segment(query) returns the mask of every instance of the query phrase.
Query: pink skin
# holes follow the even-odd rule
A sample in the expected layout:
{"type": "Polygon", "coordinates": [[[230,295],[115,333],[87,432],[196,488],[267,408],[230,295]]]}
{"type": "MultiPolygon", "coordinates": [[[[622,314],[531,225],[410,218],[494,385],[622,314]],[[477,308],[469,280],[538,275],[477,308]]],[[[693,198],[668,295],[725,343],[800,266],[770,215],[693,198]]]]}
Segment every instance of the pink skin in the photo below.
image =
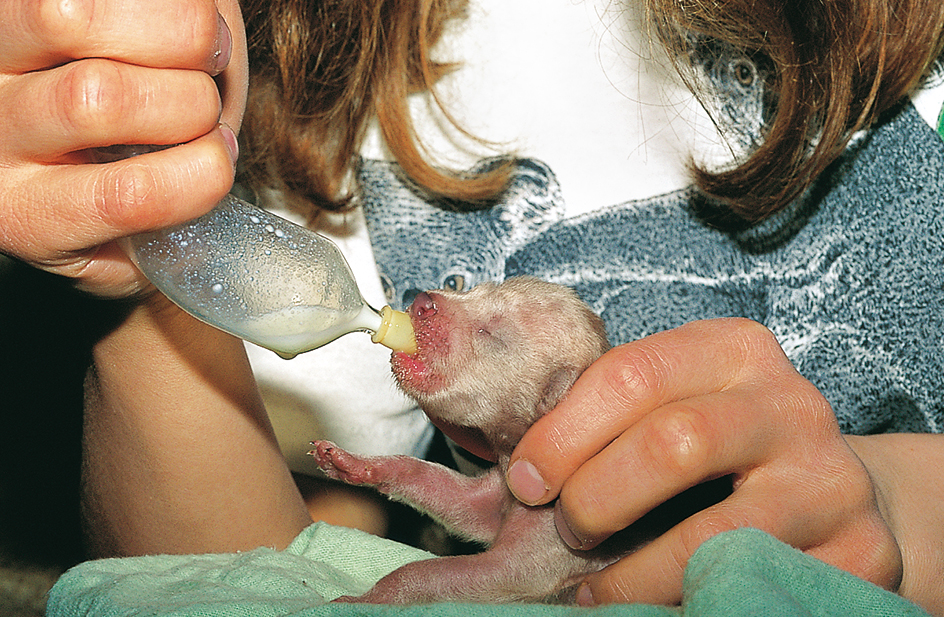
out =
{"type": "Polygon", "coordinates": [[[328,476],[351,484],[370,486],[394,500],[404,502],[428,514],[458,536],[489,546],[481,554],[440,558],[411,563],[382,578],[365,596],[339,598],[339,602],[406,603],[445,601],[502,602],[532,600],[572,600],[574,587],[586,575],[614,562],[623,551],[605,547],[589,551],[575,551],[562,542],[556,529],[554,505],[527,507],[513,497],[504,482],[511,451],[530,425],[561,400],[580,373],[608,348],[601,321],[567,289],[524,276],[499,285],[485,284],[463,294],[441,291],[418,295],[410,309],[418,346],[416,354],[395,353],[390,363],[403,391],[414,397],[435,423],[460,440],[497,459],[497,464],[482,476],[468,477],[436,464],[406,456],[366,457],[351,454],[328,442],[314,442],[311,454],[328,476]],[[567,324],[560,330],[553,324],[567,324]]]}
{"type": "MultiPolygon", "coordinates": [[[[439,316],[435,298],[439,298],[441,303],[443,298],[435,292],[421,292],[408,309],[418,341],[418,351],[413,354],[394,352],[391,357],[391,367],[402,389],[414,396],[421,392],[431,392],[446,387],[442,373],[431,370],[427,364],[427,359],[432,362],[442,362],[442,358],[448,356],[450,345],[450,333],[453,339],[461,338],[463,332],[443,328],[443,319],[439,316]]],[[[435,414],[428,414],[432,422],[436,426],[462,447],[473,454],[485,460],[495,462],[497,458],[482,433],[474,427],[458,426],[435,414]]],[[[463,341],[459,340],[457,344],[461,349],[463,341]]]]}
{"type": "Polygon", "coordinates": [[[443,327],[443,320],[439,317],[434,297],[425,292],[418,294],[408,310],[417,340],[417,351],[412,354],[401,352],[394,352],[391,357],[392,369],[402,387],[408,391],[421,392],[431,392],[446,387],[446,375],[441,372],[433,372],[429,363],[441,362],[443,357],[448,355],[451,343],[449,330],[443,327]]]}

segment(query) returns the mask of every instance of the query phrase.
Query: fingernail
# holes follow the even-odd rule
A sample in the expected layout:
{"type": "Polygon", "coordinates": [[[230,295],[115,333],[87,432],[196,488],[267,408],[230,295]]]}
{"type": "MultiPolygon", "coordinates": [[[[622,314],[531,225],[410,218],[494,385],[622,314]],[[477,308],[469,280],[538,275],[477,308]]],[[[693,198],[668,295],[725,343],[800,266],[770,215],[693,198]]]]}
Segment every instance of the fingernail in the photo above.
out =
{"type": "Polygon", "coordinates": [[[218,14],[218,23],[217,48],[214,54],[212,66],[214,75],[218,74],[224,70],[228,65],[230,61],[232,53],[232,36],[229,28],[222,16],[218,14]]]}
{"type": "Polygon", "coordinates": [[[239,155],[239,149],[238,140],[234,131],[227,125],[222,123],[219,125],[221,134],[223,138],[225,146],[233,164],[235,166],[237,160],[239,155]]]}
{"type": "Polygon", "coordinates": [[[585,582],[578,588],[575,599],[578,606],[585,607],[591,607],[596,605],[589,583],[585,582]]]}
{"type": "Polygon", "coordinates": [[[555,525],[562,540],[571,548],[577,550],[583,550],[584,542],[579,539],[570,529],[562,513],[560,501],[558,501],[555,506],[554,517],[555,525]]]}
{"type": "Polygon", "coordinates": [[[535,505],[542,502],[549,489],[546,483],[534,465],[525,460],[518,460],[509,469],[506,476],[506,481],[510,489],[519,501],[529,505],[535,505]]]}

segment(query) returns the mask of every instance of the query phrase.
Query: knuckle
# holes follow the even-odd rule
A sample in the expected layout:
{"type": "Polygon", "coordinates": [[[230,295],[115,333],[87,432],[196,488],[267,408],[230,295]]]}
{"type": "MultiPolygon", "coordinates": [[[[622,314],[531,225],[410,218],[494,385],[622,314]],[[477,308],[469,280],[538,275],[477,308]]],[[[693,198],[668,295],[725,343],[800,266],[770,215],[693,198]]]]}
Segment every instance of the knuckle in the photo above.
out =
{"type": "Polygon", "coordinates": [[[190,33],[187,39],[191,52],[201,58],[205,58],[211,56],[216,52],[216,48],[219,43],[218,18],[214,3],[198,3],[190,2],[183,5],[180,9],[186,13],[181,16],[178,23],[190,25],[190,33]]]}
{"type": "Polygon", "coordinates": [[[733,334],[755,342],[765,343],[776,342],[774,335],[767,327],[752,319],[740,317],[734,317],[726,320],[733,334]]]}
{"type": "MultiPolygon", "coordinates": [[[[14,208],[10,210],[4,210],[0,219],[0,247],[24,259],[29,260],[35,256],[28,250],[41,244],[34,234],[41,227],[31,224],[28,219],[29,208],[20,209],[14,208]]],[[[0,254],[0,262],[2,262],[2,254],[0,254]]]]}
{"type": "Polygon", "coordinates": [[[128,162],[117,166],[110,167],[103,175],[95,192],[97,196],[95,200],[99,216],[103,223],[113,228],[122,229],[126,227],[129,220],[133,219],[143,223],[142,216],[149,215],[158,222],[161,217],[159,207],[161,203],[158,178],[149,166],[132,162],[128,162]]]}
{"type": "Polygon", "coordinates": [[[878,516],[865,518],[858,537],[862,539],[858,549],[852,552],[846,564],[841,564],[841,567],[874,584],[896,592],[901,585],[903,576],[903,558],[901,550],[884,521],[878,516]]]}
{"type": "Polygon", "coordinates": [[[852,506],[857,512],[877,512],[876,491],[873,481],[867,470],[859,463],[858,459],[853,459],[846,474],[842,493],[849,496],[852,506]]]}
{"type": "Polygon", "coordinates": [[[765,366],[769,365],[771,359],[786,359],[780,345],[772,331],[765,326],[755,321],[744,318],[733,318],[727,321],[730,329],[729,334],[738,344],[738,348],[745,350],[745,366],[750,367],[765,366]]]}
{"type": "Polygon", "coordinates": [[[898,591],[903,579],[903,558],[900,548],[883,520],[878,515],[870,517],[861,517],[852,525],[841,533],[836,534],[831,540],[806,551],[817,558],[874,584],[892,591],[898,591]]]}
{"type": "Polygon", "coordinates": [[[93,26],[95,19],[94,0],[40,0],[34,3],[23,3],[27,6],[32,6],[32,12],[27,18],[31,24],[31,29],[40,39],[51,42],[59,42],[85,36],[89,33],[93,26]]]}
{"type": "Polygon", "coordinates": [[[710,420],[701,409],[689,404],[679,403],[672,406],[656,421],[649,423],[644,430],[643,442],[649,451],[652,460],[657,462],[669,475],[680,478],[688,478],[694,473],[698,473],[706,467],[710,454],[710,447],[712,429],[710,420]]]}
{"type": "Polygon", "coordinates": [[[808,411],[810,417],[817,423],[821,425],[831,433],[838,433],[838,426],[834,412],[831,405],[822,393],[811,383],[797,374],[798,382],[792,390],[797,398],[797,405],[808,411]]]}
{"type": "Polygon", "coordinates": [[[680,567],[684,568],[688,560],[703,543],[719,534],[743,527],[743,523],[729,512],[722,508],[712,508],[694,515],[688,524],[684,525],[680,531],[678,547],[675,557],[676,562],[680,567]]]}
{"type": "Polygon", "coordinates": [[[780,384],[772,388],[780,393],[772,401],[777,407],[777,414],[783,418],[787,418],[796,426],[806,432],[813,443],[819,446],[825,442],[835,442],[839,437],[840,432],[837,419],[831,405],[816,387],[797,373],[794,373],[780,378],[780,384]]]}
{"type": "Polygon", "coordinates": [[[67,74],[61,82],[61,91],[57,97],[59,110],[63,125],[74,131],[93,131],[114,122],[128,111],[124,80],[120,68],[113,63],[101,60],[87,60],[70,64],[67,74]]]}
{"type": "Polygon", "coordinates": [[[851,453],[841,452],[840,454],[822,453],[818,458],[814,459],[815,467],[819,470],[816,478],[812,478],[809,483],[811,489],[816,491],[815,499],[835,504],[833,516],[840,520],[845,517],[858,518],[864,513],[872,513],[876,507],[876,495],[874,485],[868,472],[851,453]]]}
{"type": "Polygon", "coordinates": [[[605,363],[603,378],[604,382],[618,399],[632,406],[639,404],[654,397],[664,388],[665,380],[664,371],[660,368],[664,365],[657,358],[655,353],[641,342],[636,344],[626,345],[614,349],[609,352],[615,357],[615,361],[605,363]]]}

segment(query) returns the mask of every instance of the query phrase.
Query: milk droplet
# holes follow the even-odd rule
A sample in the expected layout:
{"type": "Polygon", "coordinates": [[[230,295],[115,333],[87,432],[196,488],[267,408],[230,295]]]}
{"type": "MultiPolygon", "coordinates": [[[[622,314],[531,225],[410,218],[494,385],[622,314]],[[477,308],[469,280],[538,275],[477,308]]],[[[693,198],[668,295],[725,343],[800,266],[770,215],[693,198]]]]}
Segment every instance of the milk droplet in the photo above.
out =
{"type": "Polygon", "coordinates": [[[258,224],[260,221],[260,219],[256,216],[252,215],[254,216],[250,216],[250,221],[254,224],[258,224]]]}
{"type": "Polygon", "coordinates": [[[265,226],[265,230],[270,233],[275,231],[275,229],[273,225],[270,224],[265,226]]]}
{"type": "Polygon", "coordinates": [[[212,284],[211,291],[213,294],[218,295],[222,293],[224,288],[222,284],[221,283],[217,283],[213,285],[212,284]]]}

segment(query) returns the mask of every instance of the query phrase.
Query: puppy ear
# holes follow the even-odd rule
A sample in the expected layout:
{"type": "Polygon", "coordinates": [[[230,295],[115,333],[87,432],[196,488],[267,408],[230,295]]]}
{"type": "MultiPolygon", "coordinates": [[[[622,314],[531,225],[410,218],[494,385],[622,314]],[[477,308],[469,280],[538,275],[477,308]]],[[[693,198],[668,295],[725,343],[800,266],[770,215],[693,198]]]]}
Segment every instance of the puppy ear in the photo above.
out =
{"type": "Polygon", "coordinates": [[[540,399],[536,408],[536,419],[542,416],[553,408],[565,397],[581,372],[572,366],[559,368],[552,373],[545,384],[540,399]]]}

